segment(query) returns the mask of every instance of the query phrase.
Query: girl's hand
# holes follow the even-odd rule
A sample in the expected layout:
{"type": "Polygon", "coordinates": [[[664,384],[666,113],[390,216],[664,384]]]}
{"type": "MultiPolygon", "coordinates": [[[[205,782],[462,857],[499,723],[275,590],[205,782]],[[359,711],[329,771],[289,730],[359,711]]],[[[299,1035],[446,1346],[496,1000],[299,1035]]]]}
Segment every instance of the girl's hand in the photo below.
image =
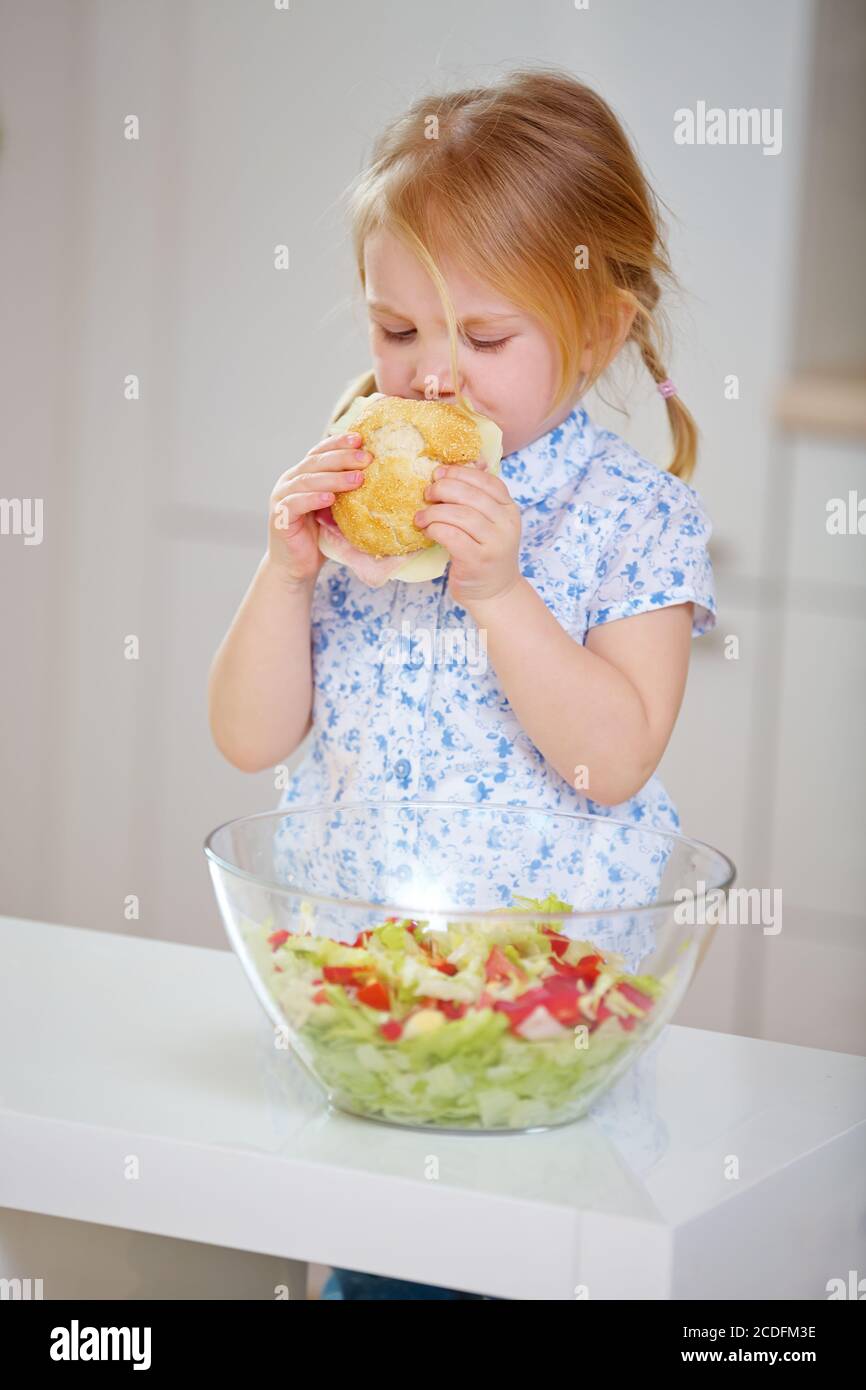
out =
{"type": "Polygon", "coordinates": [[[318,546],[319,525],[313,513],[329,506],[333,502],[336,491],[347,491],[362,484],[364,470],[373,456],[357,448],[362,442],[359,434],[330,435],[313,447],[301,462],[280,477],[269,498],[268,556],[283,577],[293,586],[300,587],[315,581],[326,558],[318,546]]]}
{"type": "Polygon", "coordinates": [[[520,509],[511,497],[503,479],[487,471],[485,461],[475,465],[439,465],[424,497],[434,504],[415,514],[413,523],[433,540],[443,545],[452,554],[449,587],[457,603],[471,604],[472,600],[486,600],[507,592],[520,579],[519,552],[521,533],[520,509]]]}

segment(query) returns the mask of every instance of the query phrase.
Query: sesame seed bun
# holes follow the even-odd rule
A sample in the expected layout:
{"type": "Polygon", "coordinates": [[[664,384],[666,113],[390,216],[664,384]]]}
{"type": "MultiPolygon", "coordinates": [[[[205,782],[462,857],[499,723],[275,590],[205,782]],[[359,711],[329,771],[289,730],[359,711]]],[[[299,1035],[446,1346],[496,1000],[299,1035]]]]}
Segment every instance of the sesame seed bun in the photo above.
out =
{"type": "Polygon", "coordinates": [[[364,469],[364,482],[350,491],[337,493],[331,507],[332,517],[347,540],[359,550],[376,557],[408,555],[436,544],[412,523],[415,513],[426,505],[424,493],[438,464],[468,465],[482,457],[482,440],[478,426],[452,405],[432,400],[419,401],[389,396],[378,396],[353,420],[352,429],[362,436],[362,447],[374,456],[364,469]]]}

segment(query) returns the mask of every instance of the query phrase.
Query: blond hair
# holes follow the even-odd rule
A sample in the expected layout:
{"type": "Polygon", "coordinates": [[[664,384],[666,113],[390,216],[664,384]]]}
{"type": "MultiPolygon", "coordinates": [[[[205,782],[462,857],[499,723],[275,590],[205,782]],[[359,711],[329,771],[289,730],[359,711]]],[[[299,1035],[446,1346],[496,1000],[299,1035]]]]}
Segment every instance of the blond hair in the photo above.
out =
{"type": "MultiPolygon", "coordinates": [[[[637,310],[626,340],[634,343],[655,383],[665,380],[666,332],[657,308],[662,277],[675,283],[664,242],[657,200],[615,113],[594,91],[562,70],[543,67],[516,69],[491,85],[420,98],[378,136],[369,165],[348,190],[349,220],[361,284],[365,289],[364,244],[373,231],[384,227],[401,239],[427,269],[439,293],[447,321],[456,404],[468,410],[457,372],[457,320],[436,256],[446,254],[547,326],[558,348],[558,376],[549,414],[591,387],[611,363],[618,304],[637,310]],[[584,378],[579,368],[585,342],[590,341],[593,366],[584,378]]],[[[694,419],[677,394],[665,399],[675,451],[668,470],[687,481],[695,467],[698,432],[694,419]]],[[[348,389],[333,414],[335,419],[354,394],[369,394],[375,387],[373,372],[366,372],[348,389]]]]}

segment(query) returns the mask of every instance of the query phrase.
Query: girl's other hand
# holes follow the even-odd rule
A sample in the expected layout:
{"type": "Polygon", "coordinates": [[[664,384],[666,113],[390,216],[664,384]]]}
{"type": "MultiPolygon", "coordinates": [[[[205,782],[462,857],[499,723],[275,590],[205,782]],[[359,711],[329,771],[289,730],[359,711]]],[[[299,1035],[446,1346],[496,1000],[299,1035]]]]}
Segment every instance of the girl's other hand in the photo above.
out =
{"type": "Polygon", "coordinates": [[[363,471],[372,459],[371,455],[360,450],[361,436],[355,433],[328,436],[310,450],[303,460],[279,478],[269,498],[268,556],[284,579],[293,586],[301,587],[315,581],[326,558],[318,546],[319,523],[315,520],[315,512],[328,507],[333,502],[336,491],[349,491],[363,482],[363,471]]]}
{"type": "Polygon", "coordinates": [[[443,545],[450,552],[451,562],[448,590],[459,604],[469,607],[473,602],[495,598],[513,588],[521,578],[519,555],[521,536],[521,513],[501,476],[493,474],[479,460],[476,466],[438,464],[424,494],[426,500],[433,504],[414,514],[414,524],[431,539],[443,545]]]}

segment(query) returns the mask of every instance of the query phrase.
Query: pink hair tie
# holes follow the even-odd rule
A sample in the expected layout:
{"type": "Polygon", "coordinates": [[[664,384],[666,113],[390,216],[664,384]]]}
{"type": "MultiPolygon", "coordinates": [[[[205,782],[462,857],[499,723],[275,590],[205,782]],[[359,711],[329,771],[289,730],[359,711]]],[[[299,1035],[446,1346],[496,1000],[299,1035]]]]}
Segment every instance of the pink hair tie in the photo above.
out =
{"type": "Polygon", "coordinates": [[[660,394],[666,399],[678,393],[674,383],[669,377],[657,384],[657,388],[660,394]]]}

